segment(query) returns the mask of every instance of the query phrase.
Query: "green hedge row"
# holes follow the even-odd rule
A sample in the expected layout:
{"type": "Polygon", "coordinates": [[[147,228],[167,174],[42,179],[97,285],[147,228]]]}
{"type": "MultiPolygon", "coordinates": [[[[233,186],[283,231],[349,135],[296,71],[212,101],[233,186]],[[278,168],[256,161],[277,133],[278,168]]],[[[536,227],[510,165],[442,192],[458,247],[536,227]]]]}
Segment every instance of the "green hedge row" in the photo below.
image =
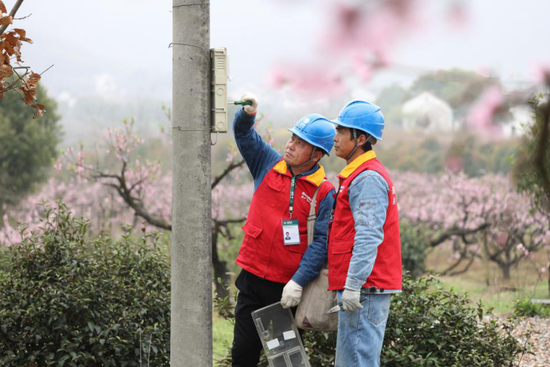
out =
{"type": "Polygon", "coordinates": [[[169,265],[164,254],[155,247],[156,239],[151,237],[136,241],[125,235],[118,242],[104,236],[91,241],[86,239],[87,222],[74,219],[64,205],[60,204],[55,210],[48,210],[41,229],[36,234],[28,233],[23,242],[8,249],[5,264],[0,269],[0,366],[26,367],[53,366],[169,366],[170,290],[169,265]]]}

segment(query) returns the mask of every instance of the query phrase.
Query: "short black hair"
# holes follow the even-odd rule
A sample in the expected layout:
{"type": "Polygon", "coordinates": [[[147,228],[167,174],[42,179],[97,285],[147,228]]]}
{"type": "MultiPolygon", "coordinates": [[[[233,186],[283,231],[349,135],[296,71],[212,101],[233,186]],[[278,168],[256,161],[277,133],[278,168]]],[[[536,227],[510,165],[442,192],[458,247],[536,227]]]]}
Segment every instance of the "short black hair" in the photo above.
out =
{"type": "Polygon", "coordinates": [[[376,139],[366,132],[358,129],[351,129],[352,131],[352,138],[354,135],[356,139],[357,138],[361,135],[365,135],[367,139],[366,143],[360,146],[364,152],[368,152],[368,151],[372,150],[372,146],[373,144],[368,140],[370,140],[374,139],[376,142],[376,139]]]}

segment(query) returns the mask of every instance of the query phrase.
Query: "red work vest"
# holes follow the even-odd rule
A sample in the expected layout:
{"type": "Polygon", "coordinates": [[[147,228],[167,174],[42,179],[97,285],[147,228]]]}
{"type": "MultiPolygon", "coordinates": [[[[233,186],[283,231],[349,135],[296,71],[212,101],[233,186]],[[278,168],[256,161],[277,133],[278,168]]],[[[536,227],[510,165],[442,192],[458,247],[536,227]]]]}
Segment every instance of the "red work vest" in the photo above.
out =
{"type": "Polygon", "coordinates": [[[377,172],[385,179],[390,189],[388,195],[388,206],[385,223],[383,227],[384,235],[383,241],[379,246],[374,266],[363,287],[374,287],[387,290],[401,290],[402,284],[402,266],[398,211],[395,191],[392,181],[384,166],[377,160],[373,150],[365,153],[345,168],[338,177],[340,181],[340,191],[337,197],[333,221],[330,230],[328,247],[329,279],[329,290],[339,290],[344,289],[348,271],[353,252],[355,233],[355,223],[350,205],[348,192],[349,186],[356,177],[365,170],[373,170],[377,172]]]}
{"type": "Polygon", "coordinates": [[[242,228],[245,234],[236,262],[239,266],[257,276],[274,282],[287,283],[297,270],[303,255],[307,248],[307,222],[312,198],[318,186],[321,185],[317,197],[317,205],[316,212],[318,212],[319,204],[334,187],[329,181],[322,182],[326,179],[324,170],[322,166],[312,175],[299,177],[296,181],[293,214],[293,219],[299,219],[300,245],[285,245],[283,239],[282,220],[288,220],[291,182],[291,174],[284,160],[280,160],[266,175],[254,194],[251,203],[246,223],[242,228]]]}

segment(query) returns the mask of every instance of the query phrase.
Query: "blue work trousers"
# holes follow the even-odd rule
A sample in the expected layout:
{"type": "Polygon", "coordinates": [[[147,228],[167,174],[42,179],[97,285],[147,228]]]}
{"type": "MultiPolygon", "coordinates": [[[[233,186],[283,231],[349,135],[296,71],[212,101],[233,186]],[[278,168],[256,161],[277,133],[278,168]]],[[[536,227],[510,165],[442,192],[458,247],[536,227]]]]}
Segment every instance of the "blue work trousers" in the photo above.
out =
{"type": "MultiPolygon", "coordinates": [[[[380,356],[383,343],[386,324],[389,313],[391,294],[365,294],[363,289],[360,300],[363,308],[350,313],[350,312],[339,311],[336,354],[335,361],[335,367],[376,367],[380,366],[380,356]]],[[[337,295],[340,304],[343,291],[338,291],[337,295]]]]}

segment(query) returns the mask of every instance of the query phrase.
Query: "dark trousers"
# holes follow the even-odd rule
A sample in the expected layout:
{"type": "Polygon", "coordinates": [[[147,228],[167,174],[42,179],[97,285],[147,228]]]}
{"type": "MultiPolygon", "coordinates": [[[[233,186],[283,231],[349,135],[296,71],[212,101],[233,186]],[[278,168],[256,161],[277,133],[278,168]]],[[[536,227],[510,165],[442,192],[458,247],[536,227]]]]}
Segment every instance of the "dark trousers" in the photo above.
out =
{"type": "Polygon", "coordinates": [[[269,305],[280,301],[285,284],[273,282],[265,279],[260,278],[243,269],[237,278],[235,283],[239,291],[235,313],[235,317],[234,338],[232,348],[232,367],[256,367],[259,361],[262,344],[251,315],[252,312],[269,305]]]}

